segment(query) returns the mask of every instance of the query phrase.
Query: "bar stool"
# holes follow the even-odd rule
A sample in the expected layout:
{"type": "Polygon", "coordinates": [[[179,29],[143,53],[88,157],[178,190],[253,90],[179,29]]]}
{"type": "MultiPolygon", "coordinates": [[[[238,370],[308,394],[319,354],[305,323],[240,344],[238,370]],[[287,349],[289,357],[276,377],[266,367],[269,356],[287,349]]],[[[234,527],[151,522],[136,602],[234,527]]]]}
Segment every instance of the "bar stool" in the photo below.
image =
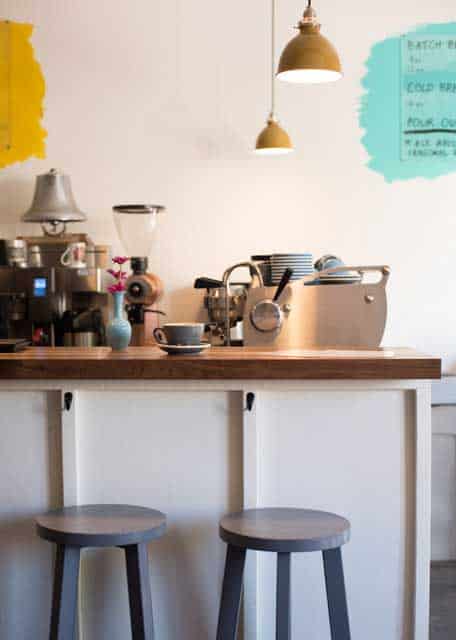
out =
{"type": "Polygon", "coordinates": [[[147,543],[162,536],[166,529],[166,516],[161,512],[141,507],[122,505],[86,505],[58,509],[39,516],[36,520],[36,529],[39,537],[57,544],[51,619],[50,640],[68,640],[74,637],[77,603],[78,581],[81,549],[85,547],[121,547],[125,550],[132,634],[133,640],[154,640],[152,605],[147,548],[147,543]]]}
{"type": "Polygon", "coordinates": [[[266,508],[246,510],[223,517],[220,522],[220,536],[228,545],[217,633],[217,640],[236,640],[245,560],[247,549],[277,553],[276,634],[276,640],[291,640],[291,604],[290,565],[291,553],[322,551],[332,640],[351,640],[341,551],[341,546],[348,542],[350,535],[350,524],[346,519],[331,513],[310,510],[281,508],[266,508]]]}

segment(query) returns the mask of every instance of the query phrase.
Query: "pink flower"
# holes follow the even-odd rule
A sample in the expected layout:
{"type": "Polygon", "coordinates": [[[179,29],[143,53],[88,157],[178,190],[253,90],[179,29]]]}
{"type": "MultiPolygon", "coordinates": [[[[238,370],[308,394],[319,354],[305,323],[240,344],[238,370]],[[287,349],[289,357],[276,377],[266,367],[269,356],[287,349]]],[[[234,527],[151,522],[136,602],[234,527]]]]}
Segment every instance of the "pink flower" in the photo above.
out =
{"type": "Polygon", "coordinates": [[[125,281],[127,277],[127,273],[122,270],[122,265],[130,259],[127,257],[117,256],[112,259],[113,263],[119,266],[119,270],[112,269],[108,269],[107,272],[114,278],[116,282],[108,287],[108,291],[112,294],[124,292],[126,291],[125,281]]]}
{"type": "Polygon", "coordinates": [[[124,283],[119,281],[119,282],[109,286],[108,289],[109,293],[113,294],[116,293],[123,292],[125,291],[125,287],[124,283]]]}
{"type": "Polygon", "coordinates": [[[116,271],[112,269],[108,269],[107,272],[117,280],[122,280],[127,278],[127,273],[120,270],[116,271]]]}

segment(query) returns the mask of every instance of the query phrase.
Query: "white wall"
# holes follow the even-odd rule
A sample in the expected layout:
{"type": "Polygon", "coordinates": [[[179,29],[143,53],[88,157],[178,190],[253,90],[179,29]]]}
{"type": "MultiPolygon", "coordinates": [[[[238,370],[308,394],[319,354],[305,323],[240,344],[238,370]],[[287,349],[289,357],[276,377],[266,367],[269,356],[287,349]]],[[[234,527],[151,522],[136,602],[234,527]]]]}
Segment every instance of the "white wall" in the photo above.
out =
{"type": "MultiPolygon", "coordinates": [[[[389,263],[394,271],[389,288],[390,312],[385,344],[414,346],[444,356],[446,371],[456,370],[456,309],[454,281],[456,214],[453,204],[456,176],[451,175],[432,181],[418,180],[387,185],[382,177],[368,170],[357,117],[364,63],[374,42],[424,22],[454,20],[453,0],[428,0],[320,2],[317,8],[326,33],[338,47],[343,59],[346,78],[332,86],[295,87],[279,86],[280,114],[298,149],[292,157],[256,159],[250,150],[268,112],[269,0],[233,0],[228,3],[206,0],[0,0],[0,16],[37,25],[33,41],[47,79],[45,123],[49,131],[47,160],[34,160],[1,171],[0,232],[9,236],[24,230],[17,222],[31,200],[34,175],[56,165],[71,173],[78,202],[90,215],[88,231],[96,241],[117,241],[111,215],[111,204],[124,201],[154,201],[169,207],[161,223],[160,243],[152,258],[152,266],[164,279],[168,293],[164,304],[174,319],[192,316],[188,289],[196,275],[219,276],[228,265],[255,252],[281,250],[310,250],[316,255],[329,251],[357,263],[389,263]]],[[[303,8],[303,0],[280,0],[278,14],[278,42],[286,43],[303,8]]]]}
{"type": "Polygon", "coordinates": [[[433,409],[432,470],[432,559],[438,561],[447,561],[456,559],[456,459],[456,439],[455,406],[438,406],[433,409]]]}

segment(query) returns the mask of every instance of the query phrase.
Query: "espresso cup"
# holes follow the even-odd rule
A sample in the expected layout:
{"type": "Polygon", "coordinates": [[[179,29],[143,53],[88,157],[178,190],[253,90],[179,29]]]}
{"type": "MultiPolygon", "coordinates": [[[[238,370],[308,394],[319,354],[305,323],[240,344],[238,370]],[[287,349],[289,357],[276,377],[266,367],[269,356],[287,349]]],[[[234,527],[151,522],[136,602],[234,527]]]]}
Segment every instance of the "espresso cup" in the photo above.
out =
{"type": "Polygon", "coordinates": [[[70,243],[65,251],[62,255],[60,260],[62,265],[66,267],[77,268],[82,268],[86,267],[86,242],[73,242],[75,243],[70,243]]]}
{"type": "Polygon", "coordinates": [[[153,334],[155,339],[159,344],[170,345],[201,345],[204,331],[204,323],[166,323],[163,327],[154,329],[153,334]]]}

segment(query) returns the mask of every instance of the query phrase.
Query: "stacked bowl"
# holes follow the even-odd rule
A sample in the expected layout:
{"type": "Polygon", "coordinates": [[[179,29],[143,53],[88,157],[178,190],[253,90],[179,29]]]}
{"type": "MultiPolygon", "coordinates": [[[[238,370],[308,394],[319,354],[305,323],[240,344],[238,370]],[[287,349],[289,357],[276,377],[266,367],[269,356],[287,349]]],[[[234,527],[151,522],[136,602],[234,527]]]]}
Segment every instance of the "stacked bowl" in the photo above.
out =
{"type": "Polygon", "coordinates": [[[313,256],[309,253],[288,253],[284,254],[276,254],[256,256],[252,256],[252,261],[259,262],[263,275],[265,286],[275,286],[279,284],[283,274],[287,268],[291,269],[293,273],[291,280],[297,280],[301,279],[305,276],[310,275],[314,272],[313,263],[313,256]]]}
{"type": "MultiPolygon", "coordinates": [[[[334,284],[356,284],[362,282],[362,276],[358,271],[341,270],[340,271],[319,275],[317,279],[312,283],[325,285],[334,284]]],[[[345,266],[341,258],[331,255],[325,255],[315,263],[315,268],[318,272],[333,268],[339,268],[345,266]]]]}

